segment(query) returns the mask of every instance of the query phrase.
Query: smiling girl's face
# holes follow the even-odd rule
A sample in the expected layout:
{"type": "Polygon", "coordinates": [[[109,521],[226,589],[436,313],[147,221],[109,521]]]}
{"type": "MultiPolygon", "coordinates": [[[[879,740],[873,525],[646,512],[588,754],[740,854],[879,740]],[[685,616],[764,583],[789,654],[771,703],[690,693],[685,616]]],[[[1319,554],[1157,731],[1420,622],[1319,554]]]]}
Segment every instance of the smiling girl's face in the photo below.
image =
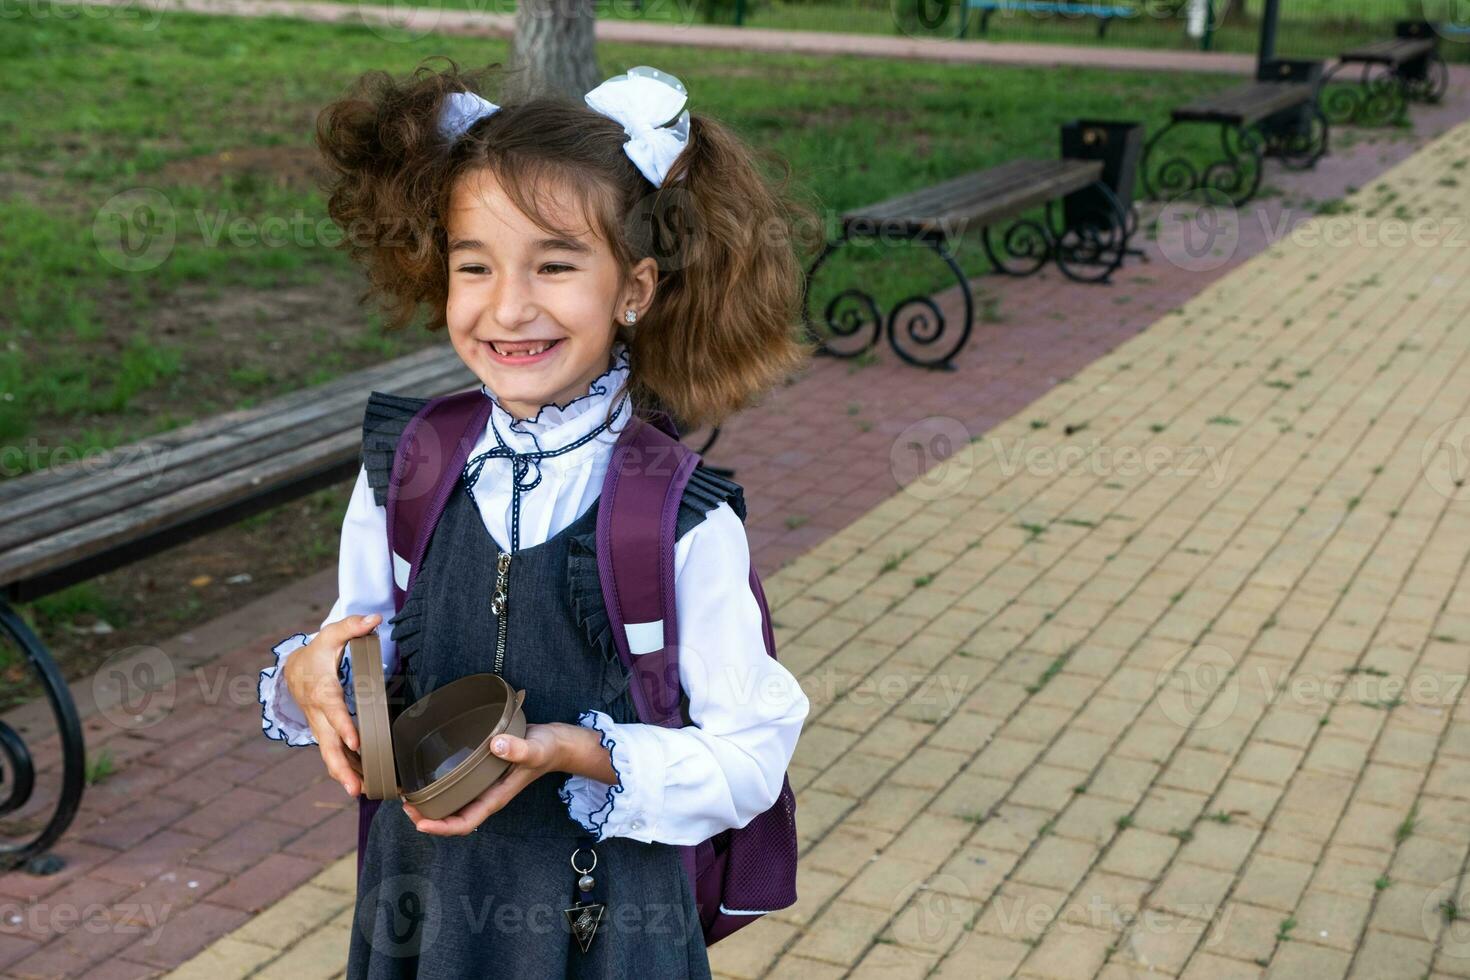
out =
{"type": "MultiPolygon", "coordinates": [[[[595,229],[583,226],[575,238],[561,238],[539,227],[512,203],[488,169],[466,175],[452,191],[448,221],[448,295],[446,317],[451,342],[461,358],[515,418],[531,418],[544,403],[563,404],[586,393],[591,381],[608,370],[617,327],[628,308],[643,316],[653,296],[658,264],[651,258],[641,259],[624,283],[614,256],[595,229]]],[[[578,229],[579,219],[571,209],[550,209],[553,222],[578,229]]]]}

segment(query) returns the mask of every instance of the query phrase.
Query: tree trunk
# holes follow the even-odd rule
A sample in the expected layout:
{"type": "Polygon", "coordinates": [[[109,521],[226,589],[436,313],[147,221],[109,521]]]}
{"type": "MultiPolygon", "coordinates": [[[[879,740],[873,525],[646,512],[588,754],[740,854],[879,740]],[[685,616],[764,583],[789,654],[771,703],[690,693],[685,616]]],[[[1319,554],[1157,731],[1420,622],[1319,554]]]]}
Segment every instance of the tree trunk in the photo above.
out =
{"type": "Polygon", "coordinates": [[[519,0],[509,62],[511,71],[506,78],[506,90],[501,95],[508,101],[537,97],[559,97],[580,103],[584,95],[602,81],[595,48],[595,10],[591,0],[519,0]]]}

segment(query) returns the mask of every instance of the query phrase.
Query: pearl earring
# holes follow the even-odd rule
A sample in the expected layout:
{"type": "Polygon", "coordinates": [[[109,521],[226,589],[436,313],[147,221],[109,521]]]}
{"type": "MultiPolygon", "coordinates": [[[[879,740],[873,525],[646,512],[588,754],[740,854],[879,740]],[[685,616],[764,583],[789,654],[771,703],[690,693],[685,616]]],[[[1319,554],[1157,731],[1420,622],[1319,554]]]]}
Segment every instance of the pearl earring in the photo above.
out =
{"type": "Polygon", "coordinates": [[[629,309],[624,312],[624,319],[625,323],[630,324],[636,323],[637,317],[637,311],[629,309]]]}

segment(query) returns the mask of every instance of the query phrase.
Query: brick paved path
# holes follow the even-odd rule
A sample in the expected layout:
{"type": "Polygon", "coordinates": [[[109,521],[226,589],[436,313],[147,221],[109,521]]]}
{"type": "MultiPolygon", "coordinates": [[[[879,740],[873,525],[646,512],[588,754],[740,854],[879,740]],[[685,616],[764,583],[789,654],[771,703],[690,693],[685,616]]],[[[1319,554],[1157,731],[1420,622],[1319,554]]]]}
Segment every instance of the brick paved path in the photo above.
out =
{"type": "MultiPolygon", "coordinates": [[[[726,977],[1258,977],[1470,978],[1465,861],[1470,849],[1470,712],[1460,695],[1470,661],[1470,486],[1466,312],[1470,312],[1469,125],[1462,125],[1352,198],[1353,214],[1319,220],[1251,261],[782,569],[770,582],[784,660],[802,676],[815,705],[794,766],[803,835],[801,903],[715,947],[715,966],[726,977]],[[1415,236],[1396,236],[1394,215],[1421,221],[1415,236]]],[[[268,963],[262,975],[329,976],[339,968],[352,906],[350,855],[174,975],[229,977],[268,963]]]]}

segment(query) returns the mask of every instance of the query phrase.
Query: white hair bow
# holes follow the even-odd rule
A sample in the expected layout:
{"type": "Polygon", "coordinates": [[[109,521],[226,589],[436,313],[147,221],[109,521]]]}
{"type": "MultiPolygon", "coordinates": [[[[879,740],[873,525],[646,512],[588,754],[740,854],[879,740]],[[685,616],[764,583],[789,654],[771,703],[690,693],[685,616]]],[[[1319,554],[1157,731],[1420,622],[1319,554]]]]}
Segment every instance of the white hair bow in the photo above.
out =
{"type": "Polygon", "coordinates": [[[442,136],[451,141],[458,139],[478,120],[496,112],[501,107],[472,92],[454,92],[447,97],[440,113],[439,122],[439,130],[442,136]]]}
{"type": "Polygon", "coordinates": [[[688,141],[689,113],[684,107],[688,92],[678,78],[648,66],[637,66],[622,74],[612,76],[584,96],[589,107],[619,122],[630,137],[624,144],[625,152],[640,171],[655,187],[661,186],[671,166],[688,141]],[[665,126],[677,114],[678,118],[665,126]]]}

